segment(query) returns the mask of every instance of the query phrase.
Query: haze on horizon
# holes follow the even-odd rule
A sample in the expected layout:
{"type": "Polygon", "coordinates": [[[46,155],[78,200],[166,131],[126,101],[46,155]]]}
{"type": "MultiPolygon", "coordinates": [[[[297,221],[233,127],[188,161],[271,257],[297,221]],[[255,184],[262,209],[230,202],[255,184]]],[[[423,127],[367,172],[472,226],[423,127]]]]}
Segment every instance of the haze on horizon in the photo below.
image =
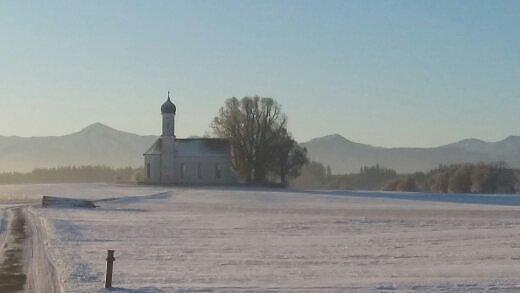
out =
{"type": "Polygon", "coordinates": [[[94,122],[101,122],[117,129],[143,134],[157,134],[160,130],[160,107],[170,89],[178,108],[177,131],[179,137],[203,134],[226,98],[257,94],[277,99],[289,117],[289,128],[299,142],[336,132],[353,141],[380,146],[436,146],[471,137],[492,141],[519,134],[520,114],[520,2],[516,1],[259,1],[94,1],[82,2],[60,1],[1,1],[0,6],[0,135],[38,136],[61,135],[74,132],[94,122]]]}

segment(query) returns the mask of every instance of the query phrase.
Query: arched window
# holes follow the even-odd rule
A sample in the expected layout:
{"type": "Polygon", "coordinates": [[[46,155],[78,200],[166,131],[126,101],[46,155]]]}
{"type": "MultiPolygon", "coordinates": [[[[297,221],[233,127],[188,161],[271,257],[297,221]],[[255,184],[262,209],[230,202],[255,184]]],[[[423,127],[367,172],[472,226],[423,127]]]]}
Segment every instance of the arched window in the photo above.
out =
{"type": "Polygon", "coordinates": [[[180,171],[180,175],[181,179],[184,179],[186,174],[186,167],[185,163],[181,163],[180,171]]]}
{"type": "Polygon", "coordinates": [[[150,163],[147,163],[146,166],[146,170],[147,178],[150,179],[151,179],[151,167],[150,163]]]}
{"type": "Polygon", "coordinates": [[[198,163],[197,170],[197,175],[199,179],[202,179],[202,163],[198,163]]]}
{"type": "Polygon", "coordinates": [[[215,177],[216,179],[220,179],[222,174],[221,173],[221,168],[219,163],[216,163],[215,166],[215,177]]]}

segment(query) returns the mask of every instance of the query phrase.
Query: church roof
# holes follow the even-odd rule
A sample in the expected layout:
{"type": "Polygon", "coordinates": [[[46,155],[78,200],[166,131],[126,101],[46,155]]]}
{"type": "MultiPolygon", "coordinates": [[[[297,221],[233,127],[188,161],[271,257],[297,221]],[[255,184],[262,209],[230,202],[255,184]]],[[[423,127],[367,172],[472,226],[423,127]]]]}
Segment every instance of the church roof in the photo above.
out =
{"type": "MultiPolygon", "coordinates": [[[[231,150],[231,146],[228,139],[216,138],[188,138],[184,139],[175,139],[175,154],[180,157],[185,156],[216,156],[229,155],[231,150]]],[[[161,138],[158,138],[154,144],[143,154],[146,155],[160,155],[162,152],[162,147],[161,138]]]]}
{"type": "Polygon", "coordinates": [[[227,139],[213,138],[189,138],[185,139],[176,139],[176,149],[177,153],[181,156],[192,155],[226,155],[230,153],[230,144],[227,139]]]}
{"type": "Polygon", "coordinates": [[[154,143],[144,154],[145,155],[160,155],[161,153],[161,148],[162,142],[160,138],[159,137],[154,143]]]}

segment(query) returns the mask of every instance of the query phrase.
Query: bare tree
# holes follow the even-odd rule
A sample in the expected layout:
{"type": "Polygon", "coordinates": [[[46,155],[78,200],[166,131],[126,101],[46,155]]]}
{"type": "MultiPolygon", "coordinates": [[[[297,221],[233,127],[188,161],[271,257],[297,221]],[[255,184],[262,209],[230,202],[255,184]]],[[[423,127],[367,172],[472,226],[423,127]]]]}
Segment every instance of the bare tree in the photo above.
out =
{"type": "Polygon", "coordinates": [[[330,165],[328,165],[327,164],[326,175],[328,178],[332,177],[332,173],[330,165]]]}
{"type": "Polygon", "coordinates": [[[467,164],[463,164],[456,169],[450,176],[448,183],[448,192],[453,193],[467,193],[471,192],[472,182],[472,176],[471,176],[473,165],[467,164]]]}
{"type": "Polygon", "coordinates": [[[288,182],[288,177],[294,178],[299,176],[302,167],[308,163],[307,154],[307,150],[299,146],[289,133],[284,128],[281,132],[278,138],[271,148],[272,150],[273,157],[271,169],[274,174],[280,177],[280,183],[284,186],[286,186],[288,182]]]}
{"type": "Polygon", "coordinates": [[[319,188],[325,186],[326,182],[326,169],[320,162],[311,161],[302,167],[301,174],[290,183],[297,188],[319,188]]]}
{"type": "Polygon", "coordinates": [[[266,183],[269,171],[268,167],[273,158],[271,151],[273,146],[286,129],[287,117],[281,112],[281,106],[271,98],[263,98],[255,96],[253,97],[245,97],[240,100],[234,97],[227,100],[224,106],[220,109],[217,117],[215,117],[211,126],[215,134],[220,137],[224,137],[230,139],[233,149],[233,165],[240,175],[245,178],[247,183],[253,183],[262,184],[266,183]]]}

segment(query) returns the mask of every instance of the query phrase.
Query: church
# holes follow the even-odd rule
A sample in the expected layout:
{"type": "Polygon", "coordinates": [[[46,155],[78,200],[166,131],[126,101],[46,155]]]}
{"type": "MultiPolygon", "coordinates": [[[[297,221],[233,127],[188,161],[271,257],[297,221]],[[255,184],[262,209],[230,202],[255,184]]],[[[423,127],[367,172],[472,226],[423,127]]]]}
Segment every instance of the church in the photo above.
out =
{"type": "Polygon", "coordinates": [[[168,92],[168,98],[161,107],[162,123],[162,134],[144,154],[146,183],[151,184],[207,185],[227,185],[237,183],[237,177],[231,166],[231,146],[228,140],[217,138],[187,138],[183,139],[175,137],[175,127],[176,105],[170,100],[170,95],[168,92]]]}

